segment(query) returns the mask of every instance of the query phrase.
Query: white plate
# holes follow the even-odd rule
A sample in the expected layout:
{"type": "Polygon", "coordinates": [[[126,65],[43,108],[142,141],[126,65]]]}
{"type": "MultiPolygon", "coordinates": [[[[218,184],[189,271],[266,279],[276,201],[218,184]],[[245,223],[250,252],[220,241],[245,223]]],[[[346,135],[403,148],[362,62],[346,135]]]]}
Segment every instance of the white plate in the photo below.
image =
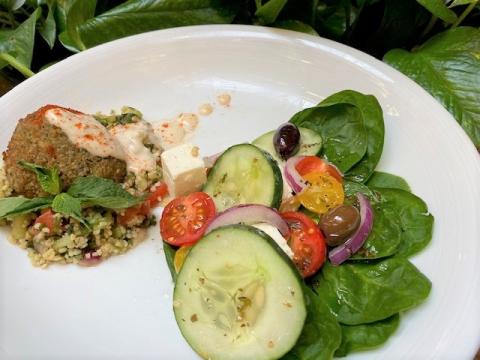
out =
{"type": "MultiPolygon", "coordinates": [[[[386,126],[385,146],[379,168],[406,177],[415,192],[426,201],[435,217],[435,229],[432,244],[412,261],[433,281],[433,290],[425,304],[403,316],[399,330],[387,344],[376,351],[357,354],[351,358],[385,359],[402,358],[471,358],[480,343],[480,229],[478,220],[480,212],[480,163],[478,155],[466,136],[448,112],[416,84],[386,65],[358,51],[328,40],[293,32],[264,28],[236,26],[204,26],[181,28],[149,33],[113,42],[74,56],[44,71],[21,84],[0,100],[0,144],[5,147],[18,119],[47,103],[56,103],[89,112],[106,111],[127,104],[141,109],[150,121],[171,118],[180,112],[197,110],[198,106],[206,102],[215,103],[215,96],[226,91],[232,95],[232,103],[229,109],[216,105],[212,115],[202,118],[195,140],[205,155],[217,152],[232,144],[248,141],[286,121],[296,112],[339,90],[352,89],[376,95],[384,110],[386,126]]],[[[147,241],[126,255],[113,258],[98,267],[52,266],[47,270],[32,268],[24,251],[8,243],[3,232],[0,240],[0,358],[145,358],[192,359],[196,358],[178,331],[172,312],[172,286],[156,227],[147,241]]]]}

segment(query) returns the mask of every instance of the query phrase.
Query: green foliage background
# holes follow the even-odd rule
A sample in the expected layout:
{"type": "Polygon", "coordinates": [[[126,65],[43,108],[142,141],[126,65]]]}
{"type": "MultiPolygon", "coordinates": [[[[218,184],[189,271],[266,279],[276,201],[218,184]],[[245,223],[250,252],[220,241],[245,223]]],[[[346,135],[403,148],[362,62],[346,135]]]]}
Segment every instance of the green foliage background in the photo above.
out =
{"type": "Polygon", "coordinates": [[[470,137],[476,147],[480,149],[480,22],[480,0],[195,0],[0,0],[0,93],[4,93],[27,77],[75,53],[118,38],[153,30],[190,25],[227,23],[261,25],[290,29],[328,38],[347,44],[383,60],[413,79],[434,96],[454,116],[470,137]]]}

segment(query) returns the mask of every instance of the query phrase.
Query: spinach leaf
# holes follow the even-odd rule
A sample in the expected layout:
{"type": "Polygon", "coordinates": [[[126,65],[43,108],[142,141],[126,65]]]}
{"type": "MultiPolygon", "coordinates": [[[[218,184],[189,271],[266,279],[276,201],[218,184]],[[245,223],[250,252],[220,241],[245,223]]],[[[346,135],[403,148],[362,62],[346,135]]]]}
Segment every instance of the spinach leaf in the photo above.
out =
{"type": "Polygon", "coordinates": [[[67,192],[71,196],[76,198],[91,205],[97,205],[105,208],[118,209],[127,208],[139,204],[144,200],[143,197],[136,197],[127,192],[121,185],[111,180],[93,176],[89,176],[87,177],[80,177],[74,180],[67,192]]]}
{"type": "Polygon", "coordinates": [[[163,248],[165,255],[166,260],[173,282],[175,282],[177,277],[177,274],[175,270],[174,263],[174,259],[176,251],[174,247],[169,244],[165,242],[163,242],[163,248]]]}
{"type": "Polygon", "coordinates": [[[359,109],[355,106],[347,104],[338,104],[336,105],[309,108],[295,114],[290,120],[295,125],[308,128],[317,132],[321,135],[324,141],[322,149],[322,154],[329,161],[335,164],[342,172],[346,172],[362,159],[367,150],[367,132],[364,126],[362,114],[359,109]]]}
{"type": "Polygon", "coordinates": [[[35,26],[40,9],[36,9],[30,16],[30,17],[14,30],[6,30],[0,31],[0,69],[8,65],[13,67],[25,76],[31,76],[34,74],[30,69],[32,58],[35,35],[35,26]]]}
{"type": "Polygon", "coordinates": [[[458,27],[441,33],[428,40],[425,44],[409,52],[399,49],[390,50],[384,57],[385,61],[411,78],[423,87],[443,105],[457,120],[470,137],[476,147],[480,149],[480,98],[480,56],[480,30],[472,27],[458,27]]]}
{"type": "Polygon", "coordinates": [[[342,335],[342,341],[340,347],[336,350],[335,355],[337,357],[347,356],[351,352],[362,350],[366,350],[378,347],[387,341],[390,336],[395,332],[398,327],[400,319],[399,313],[383,320],[368,324],[352,325],[354,326],[346,325],[341,325],[342,335]]]}
{"type": "Polygon", "coordinates": [[[33,212],[37,210],[43,209],[51,206],[53,198],[52,197],[36,198],[30,199],[22,197],[9,197],[5,198],[0,198],[0,219],[10,216],[18,215],[33,212]]]}
{"type": "Polygon", "coordinates": [[[396,253],[401,245],[402,239],[402,228],[398,216],[396,203],[385,201],[380,202],[371,202],[373,213],[373,227],[365,242],[362,246],[350,259],[353,260],[376,259],[387,257],[396,253]]]}
{"type": "Polygon", "coordinates": [[[397,255],[406,256],[410,256],[424,249],[429,243],[432,237],[434,217],[428,211],[427,206],[423,200],[413,194],[403,190],[398,189],[374,188],[376,192],[380,193],[382,201],[378,206],[384,208],[386,208],[395,213],[401,228],[401,242],[398,249],[397,255]]]}
{"type": "Polygon", "coordinates": [[[360,183],[352,181],[346,180],[344,180],[343,185],[344,189],[344,193],[347,198],[347,203],[352,203],[352,198],[359,192],[365,195],[371,202],[375,202],[378,201],[378,194],[377,194],[370,189],[367,185],[360,183]]]}
{"type": "Polygon", "coordinates": [[[42,189],[46,192],[53,195],[59,194],[61,190],[61,186],[60,179],[58,169],[56,168],[49,169],[36,164],[30,163],[23,161],[19,161],[18,164],[22,167],[35,173],[37,177],[37,180],[42,189]]]}
{"type": "Polygon", "coordinates": [[[406,180],[401,177],[391,174],[384,172],[375,171],[369,179],[366,184],[366,185],[370,187],[387,188],[401,189],[406,191],[411,192],[410,186],[408,184],[406,180]]]}
{"type": "Polygon", "coordinates": [[[288,0],[268,0],[265,4],[261,4],[261,0],[257,2],[257,9],[255,13],[261,25],[265,25],[273,23],[277,18],[280,13],[287,3],[288,0]]]}
{"type": "Polygon", "coordinates": [[[315,288],[319,296],[326,301],[331,311],[337,316],[337,320],[342,324],[355,325],[374,322],[385,319],[395,314],[417,306],[428,297],[431,287],[431,282],[413,265],[406,259],[399,257],[392,257],[384,260],[370,263],[345,263],[339,266],[334,266],[329,263],[324,264],[321,272],[313,279],[315,288]]]}
{"type": "Polygon", "coordinates": [[[384,122],[382,109],[374,96],[370,95],[365,95],[352,90],[344,90],[330,96],[322,101],[318,106],[328,106],[338,104],[348,104],[356,106],[360,111],[363,118],[363,122],[367,133],[367,150],[361,161],[357,163],[354,167],[349,169],[345,175],[345,178],[359,182],[365,182],[373,172],[380,159],[383,150],[384,138],[384,122]]]}
{"type": "Polygon", "coordinates": [[[73,197],[66,193],[57,194],[53,200],[52,209],[53,211],[59,213],[69,216],[75,219],[84,225],[88,228],[90,228],[86,222],[83,218],[81,212],[81,204],[80,200],[73,197]]]}
{"type": "MultiPolygon", "coordinates": [[[[71,30],[68,34],[73,43],[87,48],[116,39],[153,30],[189,25],[230,23],[233,19],[237,10],[238,1],[216,0],[183,0],[179,1],[163,0],[129,0],[106,12],[82,23],[75,21],[75,29],[78,35],[77,41],[71,37],[71,30]]],[[[67,16],[67,31],[69,22],[67,16]]],[[[69,14],[73,12],[71,8],[69,14]]],[[[76,0],[80,2],[85,0],[76,0]]]]}
{"type": "Polygon", "coordinates": [[[297,20],[282,20],[274,23],[272,26],[277,28],[281,28],[294,31],[301,32],[312,35],[318,36],[318,34],[314,28],[309,25],[297,20]]]}
{"type": "Polygon", "coordinates": [[[333,354],[340,344],[341,340],[341,333],[340,326],[324,301],[308,287],[304,285],[304,293],[307,309],[307,317],[301,334],[296,344],[282,359],[285,360],[312,360],[331,359],[333,354]]]}

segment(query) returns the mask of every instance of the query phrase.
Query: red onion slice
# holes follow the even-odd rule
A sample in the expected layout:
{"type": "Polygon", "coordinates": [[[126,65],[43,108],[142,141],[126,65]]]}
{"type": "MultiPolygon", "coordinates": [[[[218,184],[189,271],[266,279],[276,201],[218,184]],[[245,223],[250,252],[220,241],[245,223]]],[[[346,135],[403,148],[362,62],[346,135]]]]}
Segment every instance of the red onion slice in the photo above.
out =
{"type": "Polygon", "coordinates": [[[242,223],[248,225],[258,223],[267,223],[277,228],[285,239],[289,239],[289,228],[287,223],[282,218],[277,211],[267,206],[256,204],[242,204],[228,209],[218,214],[210,223],[205,232],[206,234],[219,227],[234,224],[242,223]]]}
{"type": "Polygon", "coordinates": [[[301,177],[296,168],[297,163],[306,157],[304,156],[295,156],[288,159],[285,165],[284,169],[285,179],[294,192],[297,193],[301,192],[306,186],[305,180],[301,177]]]}
{"type": "Polygon", "coordinates": [[[334,265],[339,265],[348,259],[352,255],[360,249],[366,240],[373,226],[373,211],[370,203],[366,196],[358,192],[356,195],[360,206],[360,225],[352,236],[342,244],[336,247],[329,252],[329,256],[330,262],[334,265]]]}

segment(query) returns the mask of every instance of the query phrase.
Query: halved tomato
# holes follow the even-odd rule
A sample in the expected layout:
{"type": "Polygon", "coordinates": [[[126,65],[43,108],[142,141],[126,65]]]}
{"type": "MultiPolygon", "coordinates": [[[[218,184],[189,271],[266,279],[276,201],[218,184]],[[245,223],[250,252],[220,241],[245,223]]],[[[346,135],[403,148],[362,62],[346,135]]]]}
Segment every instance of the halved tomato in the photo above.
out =
{"type": "Polygon", "coordinates": [[[343,182],[343,177],[341,173],[335,166],[320,158],[316,156],[305,156],[305,158],[301,160],[297,163],[295,167],[299,174],[302,176],[312,172],[327,173],[333,177],[341,183],[343,182]]]}
{"type": "Polygon", "coordinates": [[[122,225],[126,225],[133,219],[140,215],[145,216],[149,216],[151,209],[155,207],[159,204],[160,200],[168,194],[168,189],[166,183],[162,183],[155,187],[144,202],[138,205],[125,209],[123,215],[118,215],[118,222],[122,225]]]}
{"type": "Polygon", "coordinates": [[[299,212],[286,212],[281,214],[282,218],[286,221],[289,226],[291,235],[289,241],[289,245],[294,254],[293,260],[297,268],[304,278],[312,275],[316,273],[324,263],[326,256],[326,244],[323,236],[316,223],[306,215],[299,212]]]}
{"type": "Polygon", "coordinates": [[[175,246],[189,245],[194,243],[201,238],[210,222],[215,216],[216,212],[214,203],[211,197],[207,194],[203,192],[195,192],[183,197],[179,197],[172,200],[164,209],[160,222],[160,232],[164,241],[175,246]]]}

